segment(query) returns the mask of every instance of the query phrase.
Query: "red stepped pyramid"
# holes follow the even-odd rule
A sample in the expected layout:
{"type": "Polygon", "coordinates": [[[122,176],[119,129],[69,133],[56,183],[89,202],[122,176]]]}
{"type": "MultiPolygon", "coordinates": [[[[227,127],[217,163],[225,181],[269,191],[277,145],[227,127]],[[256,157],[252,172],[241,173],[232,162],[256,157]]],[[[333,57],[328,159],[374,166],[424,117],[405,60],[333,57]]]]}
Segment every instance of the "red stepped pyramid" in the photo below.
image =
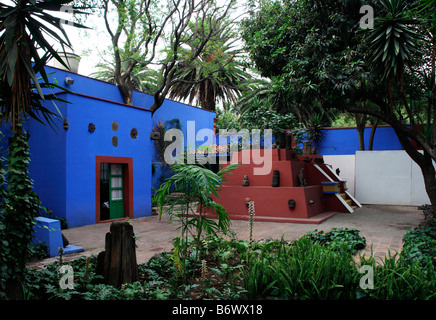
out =
{"type": "MultiPolygon", "coordinates": [[[[360,203],[347,192],[346,182],[341,180],[329,166],[323,163],[323,157],[318,155],[309,155],[299,156],[293,151],[286,149],[272,149],[272,169],[270,173],[265,175],[254,175],[252,170],[256,167],[262,168],[263,164],[259,165],[254,164],[252,160],[252,150],[243,150],[232,155],[232,164],[237,159],[241,160],[243,155],[250,158],[249,164],[242,164],[235,170],[231,171],[225,180],[218,194],[218,198],[214,197],[215,201],[224,206],[231,219],[248,220],[248,199],[255,203],[255,221],[262,221],[318,224],[339,212],[353,213],[355,207],[361,207],[360,203]],[[273,177],[275,171],[279,176],[279,186],[273,186],[273,177]],[[248,177],[248,186],[243,186],[244,175],[248,177]],[[300,173],[303,168],[305,173],[300,173]]],[[[264,157],[264,150],[255,150],[260,153],[260,157],[264,157]]]]}

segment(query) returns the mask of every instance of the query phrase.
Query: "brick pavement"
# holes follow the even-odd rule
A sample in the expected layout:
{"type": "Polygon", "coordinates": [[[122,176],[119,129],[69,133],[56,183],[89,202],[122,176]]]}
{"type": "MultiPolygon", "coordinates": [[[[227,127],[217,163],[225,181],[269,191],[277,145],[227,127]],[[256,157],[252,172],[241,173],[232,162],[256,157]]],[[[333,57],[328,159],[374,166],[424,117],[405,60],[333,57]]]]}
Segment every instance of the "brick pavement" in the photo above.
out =
{"type": "MultiPolygon", "coordinates": [[[[351,228],[360,230],[360,235],[365,237],[367,241],[367,248],[362,251],[369,254],[372,249],[374,255],[383,258],[388,250],[401,251],[403,234],[409,229],[416,227],[424,220],[424,213],[416,207],[406,206],[391,206],[365,205],[361,208],[357,208],[353,214],[339,213],[320,224],[299,224],[264,222],[254,222],[253,239],[279,239],[283,236],[285,240],[290,241],[295,240],[314,229],[327,231],[333,228],[351,228]]],[[[165,218],[159,220],[157,216],[132,219],[134,230],[136,235],[137,251],[137,263],[144,263],[157,253],[171,250],[173,237],[178,236],[177,225],[165,218]]],[[[104,251],[104,244],[105,234],[109,231],[110,223],[101,223],[92,225],[68,229],[63,231],[70,243],[85,248],[84,252],[64,256],[64,261],[72,260],[82,256],[89,256],[104,251]]],[[[249,235],[248,221],[232,221],[232,229],[238,239],[248,239],[249,235]]],[[[30,267],[40,267],[59,258],[49,258],[41,261],[29,264],[30,267]]]]}

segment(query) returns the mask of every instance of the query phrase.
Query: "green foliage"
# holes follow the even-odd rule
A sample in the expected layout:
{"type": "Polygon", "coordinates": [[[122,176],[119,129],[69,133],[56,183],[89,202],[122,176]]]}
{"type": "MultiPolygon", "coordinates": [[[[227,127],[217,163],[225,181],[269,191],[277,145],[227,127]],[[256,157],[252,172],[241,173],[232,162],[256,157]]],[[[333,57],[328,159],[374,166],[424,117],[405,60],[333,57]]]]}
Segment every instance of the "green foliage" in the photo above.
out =
{"type": "Polygon", "coordinates": [[[403,237],[403,249],[401,255],[405,261],[409,261],[411,263],[418,263],[423,266],[430,264],[435,264],[436,248],[436,231],[432,229],[419,228],[415,228],[407,231],[403,237]]]}
{"type": "Polygon", "coordinates": [[[401,254],[396,253],[392,254],[390,253],[385,257],[383,263],[377,263],[374,257],[367,258],[363,257],[360,258],[360,264],[371,266],[374,271],[374,288],[366,291],[362,295],[365,299],[386,300],[432,300],[436,299],[436,273],[433,266],[429,264],[422,266],[418,261],[413,263],[401,254]]]}
{"type": "Polygon", "coordinates": [[[216,115],[218,120],[216,124],[217,133],[218,131],[219,133],[219,129],[233,129],[238,130],[242,129],[241,125],[239,122],[239,118],[236,114],[229,110],[222,110],[218,108],[216,110],[216,115]]]}
{"type": "Polygon", "coordinates": [[[187,100],[191,105],[195,99],[203,109],[215,111],[218,98],[225,102],[231,102],[235,103],[241,92],[245,87],[247,81],[250,77],[241,59],[241,49],[236,48],[235,43],[238,39],[237,24],[233,23],[230,19],[219,19],[212,15],[189,24],[189,30],[186,35],[187,49],[180,47],[180,55],[185,58],[194,56],[198,49],[205,40],[209,39],[202,48],[201,54],[194,59],[188,59],[182,62],[177,69],[169,97],[173,99],[187,100]]]}
{"type": "Polygon", "coordinates": [[[216,173],[199,165],[182,163],[172,165],[172,170],[174,174],[165,181],[157,191],[154,200],[158,207],[160,218],[162,214],[163,205],[166,204],[166,198],[172,192],[177,192],[181,195],[175,199],[167,209],[167,214],[173,219],[177,220],[180,224],[179,229],[182,235],[174,240],[175,249],[174,256],[174,262],[181,275],[185,277],[184,269],[186,260],[188,253],[188,237],[192,235],[197,250],[195,253],[198,260],[203,235],[216,235],[218,231],[226,234],[230,228],[230,220],[224,207],[212,200],[211,195],[218,197],[218,191],[223,179],[229,171],[235,169],[238,164],[230,165],[216,173]],[[215,215],[216,219],[206,217],[206,211],[215,215]]]}
{"type": "Polygon", "coordinates": [[[279,113],[275,110],[271,99],[264,99],[254,98],[249,106],[245,109],[244,113],[240,116],[239,120],[242,128],[251,129],[258,129],[262,130],[267,129],[272,129],[274,134],[279,133],[287,129],[293,128],[297,126],[298,122],[293,114],[290,113],[283,115],[279,113]]]}
{"type": "MultiPolygon", "coordinates": [[[[143,68],[139,66],[135,66],[132,71],[130,76],[132,84],[132,89],[147,93],[152,93],[156,90],[158,74],[156,70],[149,68],[143,68]]],[[[90,76],[103,81],[114,84],[116,82],[114,74],[116,69],[115,62],[108,62],[104,63],[99,63],[96,65],[97,71],[93,72],[90,76]]],[[[125,73],[125,70],[127,66],[126,60],[123,60],[120,67],[121,73],[125,73]]],[[[113,61],[115,60],[113,57],[113,61]]]]}
{"type": "Polygon", "coordinates": [[[252,11],[250,15],[242,22],[242,36],[245,41],[246,48],[255,64],[263,76],[270,78],[275,92],[280,93],[283,103],[276,106],[285,112],[291,112],[298,115],[300,122],[309,118],[312,113],[319,112],[327,101],[341,97],[359,85],[360,81],[366,81],[368,77],[362,65],[362,54],[357,49],[360,40],[354,38],[358,27],[360,2],[356,1],[316,0],[306,0],[292,1],[286,0],[261,2],[257,9],[252,11]]]}
{"type": "MultiPolygon", "coordinates": [[[[336,249],[313,241],[308,235],[292,242],[281,241],[253,241],[234,239],[226,240],[217,236],[209,236],[201,241],[202,262],[198,260],[196,253],[198,248],[194,240],[188,240],[188,252],[185,265],[186,282],[181,280],[174,264],[174,252],[163,252],[153,257],[146,263],[138,266],[140,280],[132,284],[125,284],[119,289],[101,283],[101,277],[95,274],[97,256],[82,257],[69,263],[74,271],[74,288],[63,290],[59,288],[59,269],[61,262],[57,261],[40,270],[29,269],[25,275],[26,298],[34,300],[84,299],[97,300],[124,300],[209,299],[230,300],[249,299],[324,299],[335,300],[364,299],[368,300],[407,299],[435,299],[436,273],[431,264],[422,265],[419,261],[412,262],[403,254],[387,255],[384,260],[377,263],[374,257],[353,257],[350,251],[336,249]],[[373,288],[361,289],[360,284],[363,275],[359,270],[362,265],[372,267],[374,275],[373,288]]],[[[409,236],[407,242],[412,241],[409,236]]]]}
{"type": "Polygon", "coordinates": [[[314,243],[318,243],[334,251],[343,251],[348,252],[352,254],[356,254],[358,250],[364,249],[366,246],[366,239],[360,236],[359,231],[355,229],[341,228],[334,228],[327,232],[315,230],[306,234],[314,243]]]}
{"type": "MultiPolygon", "coordinates": [[[[0,281],[1,288],[5,289],[7,280],[20,279],[25,269],[26,258],[28,257],[29,250],[28,246],[32,240],[32,235],[35,218],[39,215],[40,204],[38,197],[32,189],[33,183],[28,174],[28,167],[30,158],[30,154],[28,150],[28,137],[22,134],[16,133],[12,138],[9,148],[7,187],[5,194],[4,202],[1,208],[0,233],[1,240],[0,253],[0,263],[2,270],[0,281]]],[[[21,124],[16,126],[21,129],[21,124]]]]}
{"type": "Polygon", "coordinates": [[[421,37],[418,33],[418,27],[419,21],[411,15],[408,1],[400,0],[391,1],[389,0],[381,0],[383,7],[386,12],[386,16],[376,17],[374,24],[374,29],[370,29],[369,35],[367,40],[370,45],[370,60],[375,69],[379,69],[379,72],[383,75],[383,79],[391,79],[399,76],[406,66],[413,60],[416,55],[421,54],[417,40],[421,37]]]}
{"type": "Polygon", "coordinates": [[[263,246],[260,254],[249,257],[244,277],[248,298],[253,299],[263,297],[279,299],[353,299],[358,286],[358,275],[352,258],[349,253],[337,253],[312,242],[309,237],[303,237],[293,243],[277,242],[268,243],[263,246]]]}

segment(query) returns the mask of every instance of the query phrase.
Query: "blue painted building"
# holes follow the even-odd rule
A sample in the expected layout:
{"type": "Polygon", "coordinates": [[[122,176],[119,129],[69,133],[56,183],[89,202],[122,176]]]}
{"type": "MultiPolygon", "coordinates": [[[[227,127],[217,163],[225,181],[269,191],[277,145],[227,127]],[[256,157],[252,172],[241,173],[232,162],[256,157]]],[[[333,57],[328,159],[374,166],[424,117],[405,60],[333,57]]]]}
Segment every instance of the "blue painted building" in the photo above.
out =
{"type": "Polygon", "coordinates": [[[165,121],[178,118],[185,129],[187,120],[196,121],[196,131],[205,128],[212,129],[215,113],[172,101],[166,100],[160,109],[153,116],[149,109],[153,102],[153,96],[135,91],[133,95],[133,106],[124,104],[118,88],[114,85],[63,70],[47,67],[47,72],[52,79],[74,93],[60,92],[50,92],[71,103],[56,102],[57,109],[52,102],[44,103],[46,107],[56,113],[61,112],[62,116],[56,119],[57,130],[31,119],[24,125],[30,134],[29,144],[31,155],[31,161],[29,167],[30,175],[34,182],[34,190],[39,195],[42,205],[52,210],[53,216],[65,217],[70,227],[82,226],[124,217],[137,218],[151,215],[152,163],[155,156],[154,144],[150,137],[153,125],[157,120],[165,121]],[[63,83],[67,76],[75,82],[69,85],[63,83]]]}

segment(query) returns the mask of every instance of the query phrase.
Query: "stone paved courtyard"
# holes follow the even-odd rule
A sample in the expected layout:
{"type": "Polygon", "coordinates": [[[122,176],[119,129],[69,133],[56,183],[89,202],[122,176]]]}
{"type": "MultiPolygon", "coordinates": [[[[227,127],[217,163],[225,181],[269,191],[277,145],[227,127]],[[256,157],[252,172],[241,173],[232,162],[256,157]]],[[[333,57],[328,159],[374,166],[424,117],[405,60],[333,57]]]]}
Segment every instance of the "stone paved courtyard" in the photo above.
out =
{"type": "MultiPolygon", "coordinates": [[[[279,239],[283,236],[288,241],[295,240],[314,229],[327,231],[333,228],[350,228],[359,230],[361,235],[367,239],[367,247],[361,253],[369,254],[372,250],[374,255],[383,258],[388,250],[401,252],[403,235],[408,229],[416,227],[425,219],[423,212],[414,206],[393,206],[365,205],[361,208],[357,208],[353,214],[339,213],[320,224],[300,224],[261,222],[254,222],[253,239],[279,239]]],[[[170,221],[164,216],[161,221],[157,216],[152,216],[131,220],[136,234],[137,254],[137,260],[139,264],[147,262],[152,256],[159,252],[171,250],[173,238],[178,235],[176,223],[170,221]]],[[[72,260],[84,255],[89,256],[104,251],[105,234],[109,231],[110,223],[98,224],[64,230],[63,233],[72,244],[84,248],[84,252],[64,256],[64,261],[72,260]]],[[[249,235],[248,221],[237,220],[232,222],[232,229],[238,239],[248,239],[249,235]]],[[[32,263],[28,265],[40,267],[57,259],[56,257],[32,263]]]]}

